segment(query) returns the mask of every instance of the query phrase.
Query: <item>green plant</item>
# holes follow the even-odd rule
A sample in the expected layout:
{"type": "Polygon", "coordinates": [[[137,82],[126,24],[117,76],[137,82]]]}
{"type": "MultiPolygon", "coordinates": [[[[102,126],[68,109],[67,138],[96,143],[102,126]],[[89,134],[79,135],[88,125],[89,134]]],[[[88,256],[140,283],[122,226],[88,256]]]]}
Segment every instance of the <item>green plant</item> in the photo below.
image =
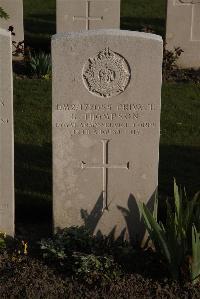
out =
{"type": "Polygon", "coordinates": [[[46,240],[45,239],[41,240],[40,245],[40,247],[43,253],[43,257],[46,258],[61,261],[65,260],[69,256],[73,254],[73,252],[80,252],[89,253],[91,252],[91,248],[93,244],[93,237],[88,230],[87,230],[83,227],[71,227],[62,230],[55,234],[53,238],[51,240],[50,238],[46,240]]]}
{"type": "Polygon", "coordinates": [[[40,248],[42,249],[43,255],[46,258],[63,259],[75,252],[81,252],[87,254],[104,255],[105,253],[109,255],[111,254],[116,256],[121,255],[125,255],[122,253],[130,251],[130,245],[129,245],[121,240],[114,240],[112,236],[104,236],[99,233],[98,237],[93,235],[91,231],[84,226],[79,227],[73,226],[72,227],[66,228],[57,232],[52,238],[46,239],[42,239],[40,242],[40,248]]]}
{"type": "Polygon", "coordinates": [[[108,242],[107,238],[102,236],[100,238],[93,236],[91,232],[83,226],[79,227],[72,227],[61,230],[51,238],[45,240],[43,239],[40,243],[40,248],[42,251],[43,258],[50,261],[50,262],[54,262],[68,271],[72,272],[74,275],[80,279],[85,279],[89,282],[99,279],[105,280],[114,279],[118,277],[121,272],[120,268],[118,264],[114,262],[114,257],[109,253],[113,254],[116,249],[113,244],[108,242]],[[111,246],[113,246],[113,251],[111,250],[111,246]]]}
{"type": "Polygon", "coordinates": [[[192,227],[192,242],[191,259],[189,264],[190,266],[190,276],[191,280],[195,283],[198,279],[200,276],[200,231],[197,231],[196,227],[194,224],[192,227]]]}
{"type": "Polygon", "coordinates": [[[163,63],[162,67],[163,77],[164,80],[169,80],[173,74],[178,68],[177,63],[177,61],[181,55],[184,51],[179,47],[176,48],[172,51],[170,51],[166,49],[166,45],[164,43],[163,54],[163,63]]]}
{"type": "Polygon", "coordinates": [[[190,278],[195,282],[200,273],[200,264],[199,260],[200,252],[200,232],[197,231],[194,216],[194,212],[199,205],[199,193],[195,195],[192,200],[188,200],[185,193],[178,189],[176,182],[174,180],[174,207],[167,200],[167,212],[166,223],[165,225],[157,220],[157,211],[158,201],[156,197],[154,211],[152,214],[149,210],[142,202],[139,205],[140,212],[143,217],[144,223],[157,251],[164,259],[167,264],[170,273],[173,279],[177,280],[183,275],[185,276],[188,271],[190,274],[190,278]],[[187,269],[184,268],[187,263],[187,269]]]}
{"type": "Polygon", "coordinates": [[[82,279],[84,279],[88,281],[89,282],[94,282],[94,280],[96,280],[100,278],[107,281],[116,279],[121,275],[121,271],[119,266],[115,263],[113,257],[111,256],[97,256],[93,254],[89,254],[87,255],[74,253],[73,256],[74,259],[73,268],[72,268],[75,275],[82,279]]]}
{"type": "Polygon", "coordinates": [[[1,233],[0,231],[0,252],[3,252],[6,248],[6,234],[5,233],[1,233]]]}
{"type": "Polygon", "coordinates": [[[0,9],[0,18],[7,19],[9,18],[9,16],[4,10],[1,6],[0,9]]]}
{"type": "MultiPolygon", "coordinates": [[[[17,42],[13,40],[12,39],[13,50],[12,52],[13,56],[20,56],[24,57],[25,56],[25,52],[24,41],[17,42]]],[[[15,36],[14,28],[13,26],[9,26],[8,31],[10,31],[12,36],[15,36]]]]}
{"type": "Polygon", "coordinates": [[[27,62],[28,74],[29,72],[32,77],[48,79],[51,77],[51,55],[46,53],[42,52],[31,54],[31,52],[29,52],[27,62]]]}

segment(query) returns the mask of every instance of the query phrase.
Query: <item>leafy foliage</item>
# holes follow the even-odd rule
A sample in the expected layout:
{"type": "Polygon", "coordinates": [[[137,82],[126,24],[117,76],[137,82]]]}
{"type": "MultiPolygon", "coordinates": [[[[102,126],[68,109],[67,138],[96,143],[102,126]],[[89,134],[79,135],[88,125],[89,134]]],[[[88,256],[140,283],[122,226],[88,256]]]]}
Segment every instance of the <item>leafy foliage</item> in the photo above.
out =
{"type": "Polygon", "coordinates": [[[170,51],[166,49],[166,45],[164,45],[163,52],[163,63],[162,67],[163,71],[163,79],[165,80],[169,80],[172,75],[173,77],[173,73],[178,70],[177,61],[181,55],[184,51],[179,47],[175,48],[174,51],[170,51]]]}
{"type": "MultiPolygon", "coordinates": [[[[17,42],[13,40],[12,39],[13,50],[12,54],[14,55],[12,56],[18,56],[16,57],[20,56],[24,57],[25,56],[25,52],[24,41],[17,42]]],[[[13,26],[9,26],[8,31],[10,31],[12,36],[15,36],[16,35],[14,29],[14,27],[13,26]]]]}
{"type": "MultiPolygon", "coordinates": [[[[200,201],[199,193],[196,194],[192,200],[188,200],[185,193],[178,189],[176,182],[174,180],[174,207],[167,200],[167,215],[166,224],[157,221],[157,216],[156,209],[153,215],[143,203],[139,204],[139,208],[144,220],[145,225],[158,253],[163,257],[168,266],[169,271],[173,279],[177,280],[182,276],[186,276],[188,271],[192,281],[196,281],[196,280],[200,274],[200,231],[196,228],[199,228],[199,218],[195,216],[195,210],[199,209],[200,201]]],[[[156,200],[155,207],[157,207],[157,198],[156,200]]]]}
{"type": "Polygon", "coordinates": [[[46,53],[42,52],[31,54],[31,52],[29,52],[29,55],[27,61],[27,68],[30,75],[39,79],[43,78],[45,79],[49,79],[51,76],[51,70],[52,66],[51,61],[51,55],[46,53]]]}
{"type": "Polygon", "coordinates": [[[98,280],[100,278],[107,281],[111,280],[115,280],[121,275],[121,271],[119,266],[115,263],[113,257],[111,256],[97,256],[93,254],[84,255],[75,253],[73,256],[74,260],[73,267],[73,272],[79,277],[77,278],[86,279],[90,283],[94,282],[94,280],[98,280]]]}
{"type": "Polygon", "coordinates": [[[4,251],[6,248],[6,234],[4,234],[0,232],[0,253],[4,251]]]}
{"type": "Polygon", "coordinates": [[[192,248],[191,253],[192,253],[191,257],[192,259],[190,262],[190,272],[191,280],[195,283],[198,279],[200,276],[200,231],[197,230],[195,225],[192,225],[192,248]]]}
{"type": "Polygon", "coordinates": [[[0,18],[7,19],[9,19],[9,16],[1,6],[0,8],[0,18]]]}
{"type": "Polygon", "coordinates": [[[81,279],[86,279],[89,283],[101,277],[104,280],[114,279],[118,277],[121,273],[120,268],[114,260],[113,256],[109,255],[109,251],[110,245],[108,245],[107,239],[103,237],[99,239],[92,235],[89,230],[84,227],[72,227],[63,230],[59,232],[51,239],[41,240],[40,245],[42,251],[43,257],[51,262],[55,262],[67,270],[71,272],[81,279]]]}
{"type": "Polygon", "coordinates": [[[69,256],[67,255],[72,255],[74,251],[78,251],[88,253],[90,252],[92,244],[93,244],[93,238],[90,234],[88,230],[87,230],[83,227],[70,227],[72,228],[65,229],[55,234],[54,238],[45,240],[44,239],[40,241],[41,248],[43,252],[43,257],[48,258],[55,260],[61,261],[67,258],[69,256]]]}

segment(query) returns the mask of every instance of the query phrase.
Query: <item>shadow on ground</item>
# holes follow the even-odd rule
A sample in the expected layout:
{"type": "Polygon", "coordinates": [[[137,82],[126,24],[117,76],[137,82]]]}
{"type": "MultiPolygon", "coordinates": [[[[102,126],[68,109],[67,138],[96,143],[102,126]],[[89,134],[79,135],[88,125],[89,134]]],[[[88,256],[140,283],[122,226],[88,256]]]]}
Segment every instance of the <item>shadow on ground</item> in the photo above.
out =
{"type": "Polygon", "coordinates": [[[173,193],[173,178],[176,178],[178,185],[185,187],[187,192],[189,196],[193,196],[196,192],[200,190],[199,170],[200,170],[200,147],[194,147],[170,145],[160,145],[160,154],[159,177],[159,193],[161,196],[172,195],[173,193]]]}
{"type": "Polygon", "coordinates": [[[16,213],[16,230],[17,234],[23,235],[38,239],[44,235],[48,235],[52,230],[52,173],[51,169],[52,153],[51,145],[47,144],[42,146],[29,145],[25,144],[15,144],[15,181],[16,213]]]}
{"type": "Polygon", "coordinates": [[[51,36],[55,34],[56,32],[56,18],[55,14],[31,14],[24,20],[25,34],[25,39],[26,45],[33,49],[37,51],[41,50],[43,51],[50,52],[51,44],[51,36]]]}

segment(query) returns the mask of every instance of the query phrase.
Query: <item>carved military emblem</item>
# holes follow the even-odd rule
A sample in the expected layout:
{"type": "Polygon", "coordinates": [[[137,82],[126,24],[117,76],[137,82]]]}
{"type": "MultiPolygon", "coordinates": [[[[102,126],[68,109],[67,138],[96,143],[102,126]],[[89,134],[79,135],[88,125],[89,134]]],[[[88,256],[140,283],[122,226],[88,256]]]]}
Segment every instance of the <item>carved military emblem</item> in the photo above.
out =
{"type": "Polygon", "coordinates": [[[84,66],[83,71],[83,80],[84,84],[89,91],[93,94],[97,96],[105,98],[109,98],[117,95],[121,93],[125,90],[129,83],[131,75],[129,66],[125,59],[120,55],[112,51],[108,47],[102,51],[98,53],[98,55],[94,57],[89,59],[84,66]]]}

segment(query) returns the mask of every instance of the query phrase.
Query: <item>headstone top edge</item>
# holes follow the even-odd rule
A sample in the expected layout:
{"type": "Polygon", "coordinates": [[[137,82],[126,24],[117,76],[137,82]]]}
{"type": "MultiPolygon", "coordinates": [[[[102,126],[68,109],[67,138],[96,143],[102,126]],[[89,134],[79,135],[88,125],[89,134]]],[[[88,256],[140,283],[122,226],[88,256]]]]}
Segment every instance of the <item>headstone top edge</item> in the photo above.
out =
{"type": "Polygon", "coordinates": [[[158,42],[163,42],[163,40],[161,36],[159,35],[148,33],[133,31],[124,30],[112,29],[102,29],[98,30],[91,30],[85,31],[87,30],[76,32],[70,32],[62,33],[58,33],[52,36],[52,41],[57,40],[66,39],[70,39],[84,37],[97,36],[101,36],[105,35],[110,36],[117,36],[132,37],[136,37],[151,40],[160,41],[158,42]]]}
{"type": "MultiPolygon", "coordinates": [[[[121,0],[111,0],[109,1],[121,2],[121,0]]],[[[62,2],[66,2],[66,0],[56,0],[57,2],[62,1],[62,2]]],[[[91,2],[98,1],[96,0],[90,0],[91,2]]],[[[72,0],[75,1],[82,1],[80,0],[72,0]]],[[[99,1],[106,1],[104,0],[98,0],[99,1]]],[[[84,1],[86,0],[81,0],[84,1]]]]}
{"type": "Polygon", "coordinates": [[[4,36],[11,37],[11,33],[7,30],[2,28],[0,28],[0,36],[4,36]]]}

